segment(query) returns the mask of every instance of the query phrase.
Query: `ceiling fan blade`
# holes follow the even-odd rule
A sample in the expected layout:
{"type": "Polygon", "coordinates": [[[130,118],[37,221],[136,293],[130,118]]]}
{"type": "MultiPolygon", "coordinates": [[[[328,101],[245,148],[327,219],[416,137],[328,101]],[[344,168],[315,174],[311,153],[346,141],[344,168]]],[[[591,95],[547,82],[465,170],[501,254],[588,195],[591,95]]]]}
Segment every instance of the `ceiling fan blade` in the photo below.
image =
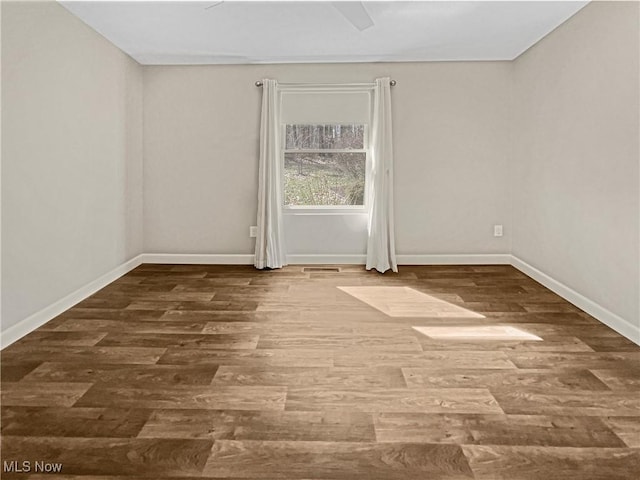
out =
{"type": "Polygon", "coordinates": [[[218,6],[224,3],[224,1],[219,1],[205,7],[204,9],[207,10],[218,6]]]}
{"type": "Polygon", "coordinates": [[[346,2],[331,2],[334,8],[335,8],[351,23],[360,31],[363,31],[375,24],[366,10],[362,2],[352,2],[348,1],[346,2]]]}

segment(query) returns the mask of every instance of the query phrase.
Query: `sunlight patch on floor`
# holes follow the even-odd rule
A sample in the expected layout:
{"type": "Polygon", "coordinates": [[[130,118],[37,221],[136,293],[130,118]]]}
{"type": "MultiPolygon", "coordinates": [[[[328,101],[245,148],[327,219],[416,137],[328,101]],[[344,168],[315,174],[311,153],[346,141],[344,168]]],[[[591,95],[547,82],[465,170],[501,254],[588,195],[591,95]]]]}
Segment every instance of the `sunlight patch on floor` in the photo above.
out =
{"type": "Polygon", "coordinates": [[[440,317],[463,318],[485,318],[484,316],[446,301],[408,287],[355,286],[357,287],[336,287],[344,292],[373,307],[391,317],[440,317]]]}
{"type": "Polygon", "coordinates": [[[494,326],[440,326],[428,327],[412,326],[413,329],[431,338],[445,340],[457,340],[461,339],[480,340],[504,340],[527,341],[542,341],[542,338],[518,328],[510,326],[494,326]]]}

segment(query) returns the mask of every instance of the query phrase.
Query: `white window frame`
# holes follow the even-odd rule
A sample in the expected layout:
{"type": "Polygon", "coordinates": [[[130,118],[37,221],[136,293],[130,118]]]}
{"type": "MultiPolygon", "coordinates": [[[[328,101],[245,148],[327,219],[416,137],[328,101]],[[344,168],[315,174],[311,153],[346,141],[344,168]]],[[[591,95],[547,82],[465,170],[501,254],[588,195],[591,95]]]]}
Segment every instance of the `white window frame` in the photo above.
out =
{"type": "MultiPolygon", "coordinates": [[[[364,149],[314,149],[286,150],[286,125],[291,123],[280,123],[280,151],[281,173],[281,204],[283,213],[287,215],[324,215],[367,214],[370,208],[371,168],[371,151],[370,132],[373,111],[372,102],[372,87],[351,86],[323,87],[315,87],[310,85],[306,87],[280,88],[280,106],[282,102],[282,93],[286,91],[333,91],[340,93],[357,91],[367,93],[369,98],[369,117],[367,123],[359,122],[353,122],[348,119],[337,119],[316,124],[330,125],[359,124],[364,125],[364,149]],[[363,205],[285,205],[285,192],[284,159],[285,153],[365,153],[365,188],[363,205]]],[[[317,123],[311,122],[304,122],[299,124],[312,125],[317,123]]]]}

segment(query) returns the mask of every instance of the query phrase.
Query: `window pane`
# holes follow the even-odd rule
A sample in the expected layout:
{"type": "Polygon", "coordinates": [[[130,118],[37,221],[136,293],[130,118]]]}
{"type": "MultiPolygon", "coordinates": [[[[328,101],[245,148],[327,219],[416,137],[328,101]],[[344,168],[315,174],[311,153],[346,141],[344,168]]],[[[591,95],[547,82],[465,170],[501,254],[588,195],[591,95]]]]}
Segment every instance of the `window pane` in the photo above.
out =
{"type": "Polygon", "coordinates": [[[286,125],[286,136],[285,149],[289,150],[304,149],[364,149],[364,125],[358,124],[322,125],[297,125],[286,125]]]}
{"type": "Polygon", "coordinates": [[[285,153],[284,163],[285,171],[285,205],[296,206],[327,206],[364,205],[366,156],[365,152],[343,153],[293,153],[285,153]]]}

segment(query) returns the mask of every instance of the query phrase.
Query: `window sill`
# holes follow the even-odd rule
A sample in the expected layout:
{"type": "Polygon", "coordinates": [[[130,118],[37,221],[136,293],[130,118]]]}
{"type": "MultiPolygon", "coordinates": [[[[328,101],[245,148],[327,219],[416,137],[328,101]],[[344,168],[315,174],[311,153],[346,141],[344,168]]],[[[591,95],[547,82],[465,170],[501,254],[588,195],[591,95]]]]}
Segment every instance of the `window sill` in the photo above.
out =
{"type": "Polygon", "coordinates": [[[291,215],[295,216],[300,215],[368,215],[368,209],[364,208],[310,208],[300,207],[296,208],[286,207],[282,209],[284,215],[291,215]]]}

